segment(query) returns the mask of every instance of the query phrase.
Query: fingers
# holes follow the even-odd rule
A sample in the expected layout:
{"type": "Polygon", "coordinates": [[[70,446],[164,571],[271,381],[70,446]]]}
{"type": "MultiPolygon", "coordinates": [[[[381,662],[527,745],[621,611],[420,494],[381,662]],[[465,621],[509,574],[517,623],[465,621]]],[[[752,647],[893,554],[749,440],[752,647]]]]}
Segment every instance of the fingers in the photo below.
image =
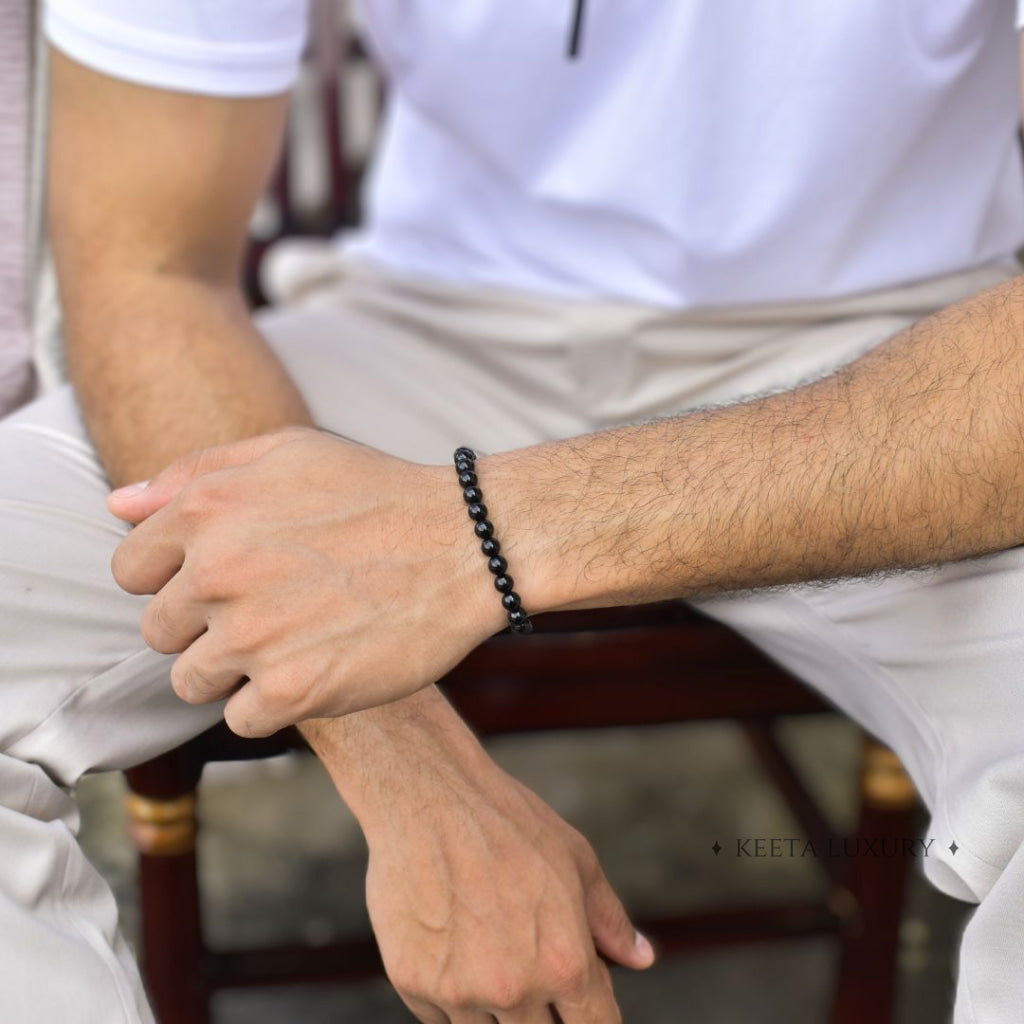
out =
{"type": "Polygon", "coordinates": [[[279,702],[269,705],[260,691],[258,684],[250,681],[241,687],[228,701],[224,710],[224,719],[229,728],[238,735],[244,738],[259,738],[269,736],[307,716],[289,710],[287,705],[279,702]]]}
{"type": "Polygon", "coordinates": [[[422,1024],[450,1024],[450,1018],[436,1006],[416,997],[404,995],[399,991],[399,996],[407,1007],[422,1024]]]}
{"type": "Polygon", "coordinates": [[[111,567],[115,580],[123,589],[132,594],[154,594],[182,567],[185,555],[184,542],[178,531],[163,531],[158,528],[162,517],[153,519],[145,528],[136,528],[125,537],[114,552],[111,567]]]}
{"type": "MultiPolygon", "coordinates": [[[[450,1018],[451,1024],[513,1024],[553,1024],[558,1020],[552,1007],[545,1004],[534,1004],[530,1006],[508,1010],[494,1009],[493,1012],[486,1010],[451,1011],[450,1018]]],[[[595,1021],[590,1024],[603,1024],[595,1021]]]]}
{"type": "Polygon", "coordinates": [[[523,1008],[518,1010],[497,1012],[490,1020],[496,1020],[501,1024],[552,1024],[558,1019],[550,1005],[535,1005],[530,1007],[523,1008]]]}
{"type": "Polygon", "coordinates": [[[621,1024],[622,1019],[614,995],[610,975],[605,965],[595,958],[590,976],[579,994],[555,1005],[536,1003],[508,1009],[496,1008],[481,1009],[443,1008],[416,997],[399,993],[402,1000],[418,1019],[426,1024],[516,1024],[621,1024]]]}
{"type": "MultiPolygon", "coordinates": [[[[187,551],[193,546],[197,535],[202,536],[229,510],[231,495],[238,489],[237,475],[245,471],[239,468],[222,467],[219,471],[209,473],[187,485],[167,501],[160,497],[160,508],[148,511],[140,524],[125,537],[115,551],[112,562],[114,578],[123,589],[135,594],[156,593],[182,565],[187,551]]],[[[220,582],[204,571],[201,589],[211,597],[220,588],[220,582]]],[[[199,459],[207,454],[203,452],[189,458],[199,459]]],[[[160,477],[148,487],[158,487],[160,477]]]]}
{"type": "Polygon", "coordinates": [[[163,507],[191,482],[211,472],[246,464],[279,446],[314,432],[301,428],[289,428],[284,430],[214,447],[191,452],[176,460],[150,481],[130,484],[112,492],[107,499],[108,507],[115,516],[134,523],[141,522],[163,507]]]}
{"type": "Polygon", "coordinates": [[[192,643],[176,661],[171,671],[171,683],[176,694],[187,703],[196,704],[211,703],[229,696],[243,680],[244,672],[235,660],[220,651],[212,634],[205,633],[192,643]]]}
{"type": "Polygon", "coordinates": [[[188,585],[185,581],[186,572],[178,571],[147,605],[141,620],[141,630],[143,638],[149,647],[160,653],[169,654],[183,651],[207,630],[207,613],[205,605],[194,600],[188,591],[188,585]]]}
{"type": "Polygon", "coordinates": [[[595,856],[591,852],[586,867],[586,888],[585,897],[587,917],[597,949],[611,960],[634,969],[646,969],[654,963],[655,953],[649,941],[632,924],[620,900],[611,887],[595,856]]]}
{"type": "Polygon", "coordinates": [[[557,1018],[563,1024],[621,1024],[622,1016],[615,998],[610,974],[605,964],[595,958],[588,983],[578,998],[560,999],[556,1006],[557,1018]]]}

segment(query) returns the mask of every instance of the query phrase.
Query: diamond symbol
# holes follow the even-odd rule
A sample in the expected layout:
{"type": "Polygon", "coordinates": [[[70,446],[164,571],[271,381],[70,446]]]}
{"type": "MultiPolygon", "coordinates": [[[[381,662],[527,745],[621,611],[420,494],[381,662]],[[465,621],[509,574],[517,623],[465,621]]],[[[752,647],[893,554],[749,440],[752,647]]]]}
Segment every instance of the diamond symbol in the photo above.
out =
{"type": "Polygon", "coordinates": [[[712,849],[717,857],[718,853],[719,854],[722,848],[716,840],[715,844],[712,847],[712,849]]]}
{"type": "Polygon", "coordinates": [[[951,854],[955,856],[956,853],[959,848],[957,844],[956,844],[954,840],[949,847],[951,854]]]}

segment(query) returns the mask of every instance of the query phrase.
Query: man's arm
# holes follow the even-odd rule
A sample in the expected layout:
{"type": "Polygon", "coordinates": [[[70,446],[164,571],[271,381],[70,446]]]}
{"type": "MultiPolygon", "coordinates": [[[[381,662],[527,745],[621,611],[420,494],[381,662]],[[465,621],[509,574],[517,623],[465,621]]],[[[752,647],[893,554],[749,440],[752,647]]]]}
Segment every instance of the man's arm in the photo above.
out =
{"type": "Polygon", "coordinates": [[[103,76],[52,50],[48,207],[65,321],[70,372],[92,438],[114,483],[151,475],[179,455],[195,447],[242,438],[286,425],[311,423],[301,396],[251,322],[238,283],[249,217],[277,156],[286,110],[286,97],[229,100],[146,88],[103,76]]]}
{"type": "MultiPolygon", "coordinates": [[[[532,612],[638,602],[896,569],[982,554],[1024,541],[1024,279],[1019,277],[919,322],[840,372],[805,387],[736,405],[481,458],[476,468],[487,506],[525,608],[532,612]]],[[[111,496],[112,510],[140,524],[115,555],[115,576],[135,593],[157,593],[143,619],[146,642],[165,652],[184,651],[175,666],[174,687],[184,699],[199,702],[230,696],[224,717],[242,735],[263,735],[293,720],[346,713],[400,698],[435,680],[504,623],[504,615],[465,515],[453,468],[415,465],[301,429],[268,436],[246,450],[228,445],[179,461],[139,494],[111,496]],[[282,657],[282,615],[291,641],[301,634],[301,664],[282,657]],[[270,607],[282,609],[272,627],[264,626],[270,607]]]]}
{"type": "MultiPolygon", "coordinates": [[[[52,65],[49,203],[72,377],[91,436],[114,482],[151,475],[187,450],[228,441],[311,420],[300,394],[249,318],[238,284],[248,220],[277,154],[287,101],[282,97],[230,100],[144,88],[97,74],[54,51],[52,65]]],[[[654,959],[648,950],[634,948],[635,934],[584,839],[498,769],[435,689],[400,704],[343,720],[306,724],[303,730],[364,827],[374,870],[367,883],[371,912],[389,971],[401,994],[425,1021],[439,1019],[439,1004],[451,1015],[552,1001],[566,1008],[565,1021],[610,1022],[618,1019],[607,976],[595,950],[639,968],[654,959]],[[520,884],[514,907],[493,900],[497,877],[502,894],[520,884]]],[[[546,1008],[529,1005],[516,1020],[551,1020],[546,1008]]]]}
{"type": "Polygon", "coordinates": [[[510,562],[521,567],[523,599],[538,608],[587,607],[870,573],[980,555],[1024,543],[1024,278],[1016,278],[922,321],[830,377],[792,391],[730,407],[618,430],[486,460],[481,469],[489,504],[511,545],[510,562]]]}

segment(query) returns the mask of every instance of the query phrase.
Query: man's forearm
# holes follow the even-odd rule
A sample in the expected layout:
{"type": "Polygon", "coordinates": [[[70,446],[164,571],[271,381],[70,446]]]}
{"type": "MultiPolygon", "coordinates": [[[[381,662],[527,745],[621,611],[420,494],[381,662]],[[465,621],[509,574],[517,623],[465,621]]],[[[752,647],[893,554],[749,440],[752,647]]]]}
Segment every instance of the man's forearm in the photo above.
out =
{"type": "MultiPolygon", "coordinates": [[[[87,423],[110,475],[116,483],[147,477],[188,451],[311,420],[300,393],[252,323],[241,299],[183,279],[127,281],[121,300],[106,307],[92,291],[93,305],[72,308],[68,323],[72,374],[87,423]]],[[[304,723],[300,727],[331,774],[340,792],[365,825],[375,823],[382,808],[376,799],[382,788],[395,784],[387,768],[414,757],[429,736],[452,734],[453,746],[475,756],[479,748],[457,715],[434,689],[361,716],[304,723]]]]}
{"type": "Polygon", "coordinates": [[[402,700],[339,718],[311,719],[300,724],[300,730],[329,773],[337,789],[368,835],[387,830],[390,816],[402,821],[408,813],[403,795],[416,782],[419,788],[441,791],[454,790],[468,778],[478,777],[491,762],[477,739],[434,685],[402,700]]]}
{"type": "Polygon", "coordinates": [[[796,390],[730,407],[564,441],[481,460],[481,478],[496,527],[505,544],[525,606],[536,610],[635,602],[857,574],[961,558],[1013,546],[1024,540],[1024,283],[1020,277],[922,321],[834,375],[796,390]]]}
{"type": "MultiPolygon", "coordinates": [[[[148,477],[185,452],[311,420],[300,393],[252,323],[240,299],[183,279],[152,279],[126,284],[121,300],[106,309],[94,290],[92,306],[72,308],[68,326],[72,373],[91,434],[115,483],[148,477]]],[[[357,716],[303,723],[299,727],[324,764],[341,794],[365,828],[377,829],[395,802],[392,790],[419,765],[434,775],[459,763],[468,771],[486,756],[466,726],[434,687],[410,698],[357,716]]]]}
{"type": "Polygon", "coordinates": [[[148,477],[183,453],[216,443],[243,438],[292,424],[309,424],[312,420],[298,391],[265,341],[258,335],[239,293],[186,276],[152,274],[73,281],[64,285],[70,371],[88,428],[112,480],[117,484],[148,477]]]}

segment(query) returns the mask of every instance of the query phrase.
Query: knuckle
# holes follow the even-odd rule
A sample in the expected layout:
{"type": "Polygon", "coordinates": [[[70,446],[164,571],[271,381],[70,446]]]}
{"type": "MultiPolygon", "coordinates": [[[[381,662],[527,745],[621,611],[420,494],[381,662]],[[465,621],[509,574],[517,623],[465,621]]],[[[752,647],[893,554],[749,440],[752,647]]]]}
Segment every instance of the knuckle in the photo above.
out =
{"type": "Polygon", "coordinates": [[[547,952],[545,960],[546,973],[557,991],[577,991],[585,985],[589,976],[590,963],[587,956],[580,948],[555,948],[547,952]]]}
{"type": "Polygon", "coordinates": [[[509,1012],[516,1008],[525,1000],[527,993],[527,987],[525,980],[508,973],[504,973],[495,976],[490,980],[485,989],[486,993],[484,1004],[500,1011],[509,1012]]]}
{"type": "Polygon", "coordinates": [[[173,692],[183,701],[189,702],[190,698],[190,680],[188,668],[183,667],[180,657],[172,667],[170,675],[170,680],[173,692]]]}
{"type": "Polygon", "coordinates": [[[434,998],[447,1008],[459,1010],[467,1010],[472,1009],[476,1002],[470,990],[463,980],[456,975],[448,973],[439,980],[436,986],[436,994],[434,998]]]}
{"type": "Polygon", "coordinates": [[[308,688],[304,674],[299,670],[289,666],[268,671],[260,678],[260,689],[266,703],[284,709],[300,709],[308,696],[308,688]]]}
{"type": "Polygon", "coordinates": [[[144,611],[141,623],[141,630],[143,638],[149,647],[158,652],[166,654],[174,653],[180,648],[175,636],[175,625],[162,600],[154,599],[148,603],[144,611]]]}
{"type": "Polygon", "coordinates": [[[168,469],[171,474],[184,476],[188,478],[196,475],[201,472],[205,449],[193,449],[180,456],[168,469]]]}
{"type": "Polygon", "coordinates": [[[588,839],[577,829],[570,827],[568,834],[567,841],[570,848],[583,863],[588,866],[593,866],[598,863],[596,854],[588,839]]]}
{"type": "Polygon", "coordinates": [[[215,689],[213,682],[200,666],[185,664],[179,658],[172,667],[171,674],[171,680],[172,688],[179,698],[189,703],[199,703],[209,698],[215,689]]]}
{"type": "Polygon", "coordinates": [[[416,998],[425,998],[430,995],[426,981],[416,963],[403,960],[394,965],[386,965],[385,973],[393,987],[402,994],[416,998]]]}
{"type": "Polygon", "coordinates": [[[218,498],[215,486],[206,478],[201,477],[187,485],[181,492],[177,499],[178,513],[186,523],[195,526],[200,524],[212,515],[218,506],[218,498]]]}
{"type": "Polygon", "coordinates": [[[278,624],[273,618],[273,610],[246,586],[234,587],[235,578],[229,568],[219,575],[220,583],[211,582],[218,607],[209,630],[216,633],[225,652],[241,657],[259,674],[261,685],[265,681],[274,687],[287,685],[287,680],[297,674],[291,661],[273,657],[283,636],[278,624]]]}
{"type": "Polygon", "coordinates": [[[255,738],[268,733],[260,733],[246,713],[238,711],[230,700],[224,710],[224,719],[229,729],[237,735],[244,738],[255,738]]]}
{"type": "Polygon", "coordinates": [[[230,566],[214,554],[194,552],[188,560],[188,587],[193,597],[199,601],[214,601],[226,596],[231,590],[232,576],[230,566]]]}
{"type": "Polygon", "coordinates": [[[131,571],[132,559],[123,542],[115,550],[111,559],[111,571],[115,581],[121,588],[128,590],[131,584],[131,571]]]}

